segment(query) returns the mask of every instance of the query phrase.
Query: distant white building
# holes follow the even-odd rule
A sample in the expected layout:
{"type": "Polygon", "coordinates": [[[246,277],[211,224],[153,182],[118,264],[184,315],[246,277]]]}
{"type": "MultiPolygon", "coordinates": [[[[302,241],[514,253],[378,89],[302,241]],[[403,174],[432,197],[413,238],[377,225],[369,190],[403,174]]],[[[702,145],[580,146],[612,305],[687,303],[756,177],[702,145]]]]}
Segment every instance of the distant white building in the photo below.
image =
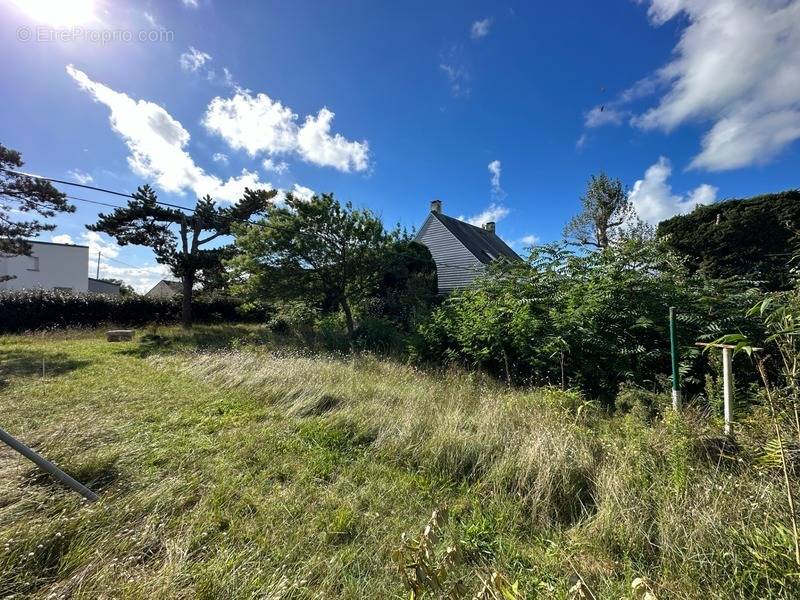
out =
{"type": "Polygon", "coordinates": [[[88,246],[65,244],[37,241],[29,241],[32,247],[31,256],[10,256],[0,254],[0,281],[8,276],[13,278],[0,282],[0,290],[38,289],[88,293],[88,270],[89,250],[88,246]]]}

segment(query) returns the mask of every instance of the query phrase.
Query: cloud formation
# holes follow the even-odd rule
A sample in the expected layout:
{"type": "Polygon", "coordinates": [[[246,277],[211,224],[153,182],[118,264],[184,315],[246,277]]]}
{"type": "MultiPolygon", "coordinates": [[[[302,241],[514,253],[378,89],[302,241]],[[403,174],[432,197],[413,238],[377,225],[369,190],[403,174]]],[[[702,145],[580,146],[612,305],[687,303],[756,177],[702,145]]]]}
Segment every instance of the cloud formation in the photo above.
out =
{"type": "Polygon", "coordinates": [[[492,202],[488,207],[481,212],[471,217],[459,216],[459,220],[465,221],[473,225],[480,227],[489,222],[499,222],[509,214],[510,210],[505,206],[492,202]]]}
{"type": "Polygon", "coordinates": [[[505,191],[501,188],[501,182],[502,166],[500,160],[494,160],[488,164],[488,169],[490,173],[491,197],[494,202],[500,202],[505,199],[506,195],[505,191]]]}
{"type": "MultiPolygon", "coordinates": [[[[623,108],[627,103],[660,90],[665,90],[656,105],[630,119],[632,124],[642,129],[669,132],[686,123],[706,122],[712,125],[703,136],[700,153],[693,158],[690,167],[716,171],[727,170],[767,162],[800,137],[800,29],[800,0],[650,0],[648,14],[653,26],[659,26],[681,15],[685,15],[687,23],[673,52],[674,58],[654,74],[637,83],[609,105],[614,114],[629,115],[631,111],[623,108]]],[[[616,123],[623,119],[605,117],[598,123],[595,108],[587,114],[587,126],[616,123]]]]}
{"type": "Polygon", "coordinates": [[[190,46],[188,51],[181,54],[179,60],[180,65],[183,70],[191,72],[196,72],[212,59],[210,54],[201,51],[192,46],[190,46]]]}
{"type": "Polygon", "coordinates": [[[332,134],[331,129],[334,113],[327,108],[323,108],[315,115],[308,115],[302,125],[297,125],[298,115],[287,106],[263,93],[254,95],[248,90],[238,89],[231,98],[216,97],[209,103],[203,122],[207,130],[222,137],[232,149],[246,151],[252,158],[261,152],[269,156],[295,154],[305,161],[318,166],[332,167],[343,172],[363,172],[369,168],[369,145],[367,141],[350,141],[338,133],[332,134]]]}
{"type": "Polygon", "coordinates": [[[79,169],[74,169],[67,172],[73,180],[80,184],[85,185],[93,182],[93,177],[88,173],[84,172],[79,169]]]}
{"type": "Polygon", "coordinates": [[[476,40],[485,37],[489,34],[492,21],[491,17],[473,22],[471,29],[471,39],[476,40]]]}
{"type": "Polygon", "coordinates": [[[679,214],[684,214],[689,212],[699,205],[711,204],[716,200],[717,188],[704,183],[685,195],[674,194],[668,180],[672,172],[671,162],[663,156],[646,170],[644,178],[636,181],[630,193],[629,198],[641,219],[653,225],[657,225],[660,221],[679,214]]]}
{"type": "Polygon", "coordinates": [[[158,187],[167,192],[180,193],[190,191],[199,196],[210,195],[218,200],[233,202],[239,199],[246,187],[253,189],[273,189],[269,182],[261,182],[257,173],[243,169],[240,175],[224,180],[208,173],[196,164],[185,148],[190,140],[190,133],[160,105],[144,100],[137,100],[93,80],[72,65],[67,65],[67,72],[94,100],[107,106],[110,110],[110,123],[112,128],[125,142],[130,152],[128,163],[133,172],[145,178],[152,179],[158,187]]]}

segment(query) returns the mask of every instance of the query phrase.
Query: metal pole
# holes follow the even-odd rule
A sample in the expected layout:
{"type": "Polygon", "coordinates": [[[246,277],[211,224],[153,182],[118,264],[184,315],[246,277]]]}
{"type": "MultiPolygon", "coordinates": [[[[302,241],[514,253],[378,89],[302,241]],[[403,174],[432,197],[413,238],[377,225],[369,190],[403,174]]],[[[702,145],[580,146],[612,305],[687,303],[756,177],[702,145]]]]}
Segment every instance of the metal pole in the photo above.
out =
{"type": "Polygon", "coordinates": [[[725,423],[724,428],[725,435],[731,435],[733,417],[733,396],[734,390],[733,386],[732,365],[732,353],[731,348],[722,347],[723,367],[724,406],[724,419],[725,423]]]}
{"type": "Polygon", "coordinates": [[[98,495],[71,477],[53,464],[0,428],[0,440],[30,460],[64,484],[80,494],[88,500],[95,501],[99,499],[98,495]]]}
{"type": "Polygon", "coordinates": [[[101,252],[102,251],[98,251],[97,267],[96,274],[96,279],[99,279],[100,266],[101,252]]]}
{"type": "Polygon", "coordinates": [[[675,320],[675,307],[669,307],[669,320],[670,338],[671,352],[672,374],[672,397],[673,409],[678,412],[681,409],[682,399],[680,388],[680,380],[678,358],[678,347],[675,320]]]}

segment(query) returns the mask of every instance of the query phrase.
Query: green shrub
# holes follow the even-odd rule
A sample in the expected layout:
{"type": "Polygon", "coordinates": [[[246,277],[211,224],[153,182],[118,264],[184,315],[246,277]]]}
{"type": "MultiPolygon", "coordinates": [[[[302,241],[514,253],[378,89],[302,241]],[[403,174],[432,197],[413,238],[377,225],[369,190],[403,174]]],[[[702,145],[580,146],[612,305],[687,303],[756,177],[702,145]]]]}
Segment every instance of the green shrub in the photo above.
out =
{"type": "MultiPolygon", "coordinates": [[[[181,306],[180,299],[156,299],[143,296],[125,296],[113,297],[91,294],[79,294],[40,290],[0,291],[0,332],[7,333],[66,327],[92,327],[104,324],[139,326],[152,323],[161,324],[175,323],[180,321],[181,306]]],[[[197,322],[239,321],[253,318],[257,315],[244,316],[238,309],[240,301],[228,298],[193,302],[193,316],[197,322]]]]}
{"type": "Polygon", "coordinates": [[[387,354],[397,350],[402,347],[402,337],[396,325],[387,319],[374,317],[367,317],[362,319],[355,331],[356,342],[359,348],[366,350],[387,354]]]}
{"type": "Polygon", "coordinates": [[[535,248],[527,262],[495,265],[472,286],[452,295],[419,329],[420,338],[414,339],[410,354],[418,360],[434,362],[453,360],[471,369],[482,369],[515,385],[554,385],[578,389],[591,398],[597,398],[610,406],[620,386],[627,381],[646,389],[662,390],[670,372],[668,308],[675,305],[681,320],[678,329],[684,382],[690,393],[702,390],[705,358],[694,344],[698,339],[712,341],[724,330],[756,330],[754,321],[743,316],[741,309],[753,295],[743,284],[688,278],[679,259],[667,253],[658,243],[631,242],[605,251],[577,254],[562,246],[535,248]]]}

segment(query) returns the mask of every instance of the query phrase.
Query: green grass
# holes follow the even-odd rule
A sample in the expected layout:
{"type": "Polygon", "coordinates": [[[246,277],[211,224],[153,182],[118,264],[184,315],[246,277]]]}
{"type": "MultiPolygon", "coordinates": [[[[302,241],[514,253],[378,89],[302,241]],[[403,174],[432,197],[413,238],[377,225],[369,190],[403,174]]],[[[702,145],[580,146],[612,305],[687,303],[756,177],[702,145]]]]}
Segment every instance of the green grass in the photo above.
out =
{"type": "Polygon", "coordinates": [[[0,454],[0,597],[245,598],[408,598],[391,556],[403,533],[417,536],[435,508],[450,508],[444,543],[459,542],[467,564],[458,572],[469,583],[479,570],[497,570],[518,583],[527,597],[565,598],[578,575],[598,598],[636,598],[630,582],[644,576],[659,598],[797,597],[798,589],[779,470],[755,467],[747,450],[726,458],[713,450],[713,424],[689,412],[684,420],[652,418],[634,410],[626,416],[606,417],[575,394],[548,389],[511,391],[479,375],[456,372],[428,373],[374,357],[342,358],[304,355],[271,349],[259,328],[201,327],[188,337],[172,329],[133,343],[107,344],[99,333],[81,332],[0,338],[0,425],[100,493],[101,501],[91,505],[36,471],[32,464],[3,446],[0,454]]]}

